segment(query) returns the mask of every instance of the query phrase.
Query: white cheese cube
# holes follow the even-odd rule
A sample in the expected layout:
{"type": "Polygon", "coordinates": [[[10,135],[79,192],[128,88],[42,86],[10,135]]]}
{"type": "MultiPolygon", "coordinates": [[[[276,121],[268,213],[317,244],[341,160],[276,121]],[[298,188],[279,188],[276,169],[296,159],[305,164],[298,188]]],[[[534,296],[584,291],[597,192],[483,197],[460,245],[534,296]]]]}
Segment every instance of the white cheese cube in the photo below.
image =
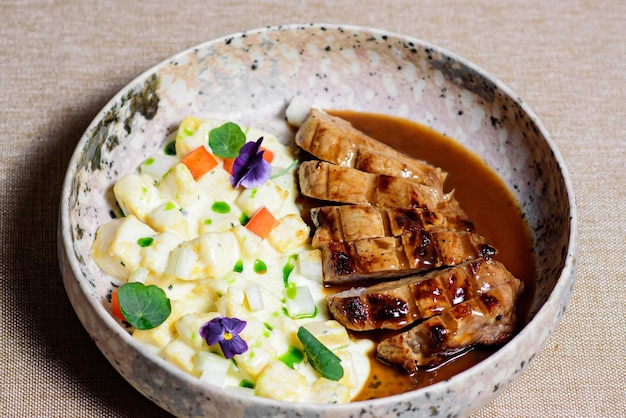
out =
{"type": "Polygon", "coordinates": [[[120,207],[125,215],[133,215],[144,223],[145,216],[156,207],[165,202],[151,177],[145,174],[128,174],[123,177],[114,185],[113,189],[115,197],[120,207]]]}
{"type": "Polygon", "coordinates": [[[158,185],[158,189],[163,197],[165,197],[169,200],[173,200],[178,206],[184,208],[192,205],[197,202],[199,198],[197,190],[197,184],[188,168],[183,163],[177,163],[172,169],[158,185]]]}
{"type": "Polygon", "coordinates": [[[300,373],[279,361],[274,361],[262,372],[257,381],[255,392],[257,396],[293,402],[299,402],[308,393],[309,387],[306,377],[300,373]]]}
{"type": "Polygon", "coordinates": [[[222,121],[215,119],[200,119],[191,115],[186,117],[181,121],[176,137],[176,143],[175,143],[177,155],[183,157],[201,145],[207,144],[209,131],[215,127],[222,125],[226,121],[222,121]]]}
{"type": "Polygon", "coordinates": [[[308,226],[300,216],[293,214],[289,214],[279,219],[279,223],[273,228],[268,237],[268,240],[273,247],[280,252],[285,253],[292,251],[306,243],[309,238],[310,230],[308,226]]]}
{"type": "Polygon", "coordinates": [[[234,357],[239,368],[253,378],[257,378],[268,366],[272,362],[276,360],[276,351],[271,345],[267,344],[262,347],[254,347],[250,346],[248,350],[244,353],[237,355],[234,357]]]}
{"type": "Polygon", "coordinates": [[[148,226],[142,223],[134,215],[129,215],[109,222],[99,227],[93,244],[91,250],[92,257],[98,266],[106,273],[121,280],[127,280],[132,271],[138,267],[141,261],[142,253],[142,248],[137,241],[142,238],[152,237],[157,233],[148,226]]]}

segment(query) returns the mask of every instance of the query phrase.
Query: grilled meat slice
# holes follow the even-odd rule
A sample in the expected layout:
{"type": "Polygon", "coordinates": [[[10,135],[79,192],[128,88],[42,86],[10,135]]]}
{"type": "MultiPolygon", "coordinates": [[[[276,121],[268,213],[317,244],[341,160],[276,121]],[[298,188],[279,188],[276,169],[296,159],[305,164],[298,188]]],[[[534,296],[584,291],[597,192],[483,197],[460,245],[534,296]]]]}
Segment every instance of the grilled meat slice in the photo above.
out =
{"type": "Polygon", "coordinates": [[[512,280],[490,289],[473,298],[451,308],[418,324],[410,329],[381,341],[377,347],[377,357],[385,362],[401,368],[410,373],[421,367],[437,366],[450,357],[476,344],[495,345],[504,343],[514,331],[516,319],[515,311],[516,299],[523,286],[518,280],[512,280]]]}
{"type": "Polygon", "coordinates": [[[446,176],[441,169],[419,160],[411,158],[355,129],[349,122],[316,109],[311,109],[308,116],[296,133],[295,142],[303,149],[319,159],[343,166],[349,167],[368,172],[412,179],[420,183],[441,189],[446,176]]]}
{"type": "Polygon", "coordinates": [[[417,321],[439,315],[453,307],[481,296],[491,289],[497,288],[510,282],[520,283],[501,263],[487,257],[465,262],[453,267],[431,271],[423,275],[416,275],[367,287],[355,288],[326,296],[327,305],[332,316],[350,330],[361,331],[380,329],[399,330],[417,321]]]}
{"type": "Polygon", "coordinates": [[[317,249],[333,241],[352,241],[369,238],[394,237],[413,231],[433,231],[437,229],[445,229],[453,231],[459,231],[476,232],[473,223],[465,216],[461,214],[447,214],[443,212],[434,212],[426,209],[407,207],[409,208],[379,208],[369,205],[346,205],[342,206],[325,206],[311,209],[311,219],[316,228],[311,244],[317,249]]]}
{"type": "Polygon", "coordinates": [[[370,173],[317,160],[303,162],[298,169],[300,192],[306,196],[321,200],[353,204],[370,204],[380,207],[415,207],[428,209],[432,211],[444,210],[453,213],[461,211],[457,202],[451,193],[444,194],[441,189],[420,184],[410,179],[370,173]]]}
{"type": "Polygon", "coordinates": [[[474,233],[438,229],[433,231],[417,230],[408,232],[397,237],[366,238],[353,241],[332,241],[321,247],[323,276],[325,284],[352,283],[366,281],[379,281],[408,275],[445,266],[453,266],[468,260],[495,253],[495,249],[487,245],[484,238],[474,233]]]}

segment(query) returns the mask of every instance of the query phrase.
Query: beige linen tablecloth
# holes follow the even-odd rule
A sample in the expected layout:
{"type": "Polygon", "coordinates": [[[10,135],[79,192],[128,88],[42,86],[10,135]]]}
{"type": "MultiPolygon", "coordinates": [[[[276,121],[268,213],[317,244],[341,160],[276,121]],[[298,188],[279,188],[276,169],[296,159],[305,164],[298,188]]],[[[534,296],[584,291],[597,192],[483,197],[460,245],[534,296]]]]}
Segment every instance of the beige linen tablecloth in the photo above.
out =
{"type": "Polygon", "coordinates": [[[171,1],[118,1],[4,0],[0,2],[0,185],[2,253],[0,260],[0,417],[155,417],[168,415],[135,391],[105,360],[80,324],[65,294],[58,266],[55,235],[62,178],[74,146],[92,118],[116,92],[144,70],[179,51],[215,37],[268,25],[316,22],[372,26],[424,39],[469,59],[506,83],[535,111],[559,147],[572,176],[578,203],[581,240],[579,274],[572,299],[561,324],[542,352],[506,392],[474,415],[478,417],[619,417],[626,412],[626,222],[626,1],[529,1],[388,1],[354,0],[310,1],[232,0],[185,2],[171,1]]]}

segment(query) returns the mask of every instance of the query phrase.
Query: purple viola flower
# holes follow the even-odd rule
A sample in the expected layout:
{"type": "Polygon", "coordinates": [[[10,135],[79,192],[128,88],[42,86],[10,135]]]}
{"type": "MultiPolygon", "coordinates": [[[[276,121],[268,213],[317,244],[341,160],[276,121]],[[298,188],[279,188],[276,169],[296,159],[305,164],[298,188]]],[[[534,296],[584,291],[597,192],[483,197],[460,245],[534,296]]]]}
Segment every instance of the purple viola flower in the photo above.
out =
{"type": "Polygon", "coordinates": [[[230,180],[233,187],[243,186],[245,188],[255,188],[265,183],[270,178],[271,172],[271,166],[263,157],[264,151],[260,149],[263,138],[262,136],[255,142],[248,142],[242,146],[239,155],[235,160],[233,164],[232,173],[230,180]]]}
{"type": "Polygon", "coordinates": [[[221,349],[225,357],[229,359],[235,355],[245,353],[248,349],[248,344],[238,335],[246,327],[246,321],[235,318],[223,317],[217,317],[203,325],[200,329],[200,336],[205,339],[208,345],[212,345],[219,343],[221,349]]]}

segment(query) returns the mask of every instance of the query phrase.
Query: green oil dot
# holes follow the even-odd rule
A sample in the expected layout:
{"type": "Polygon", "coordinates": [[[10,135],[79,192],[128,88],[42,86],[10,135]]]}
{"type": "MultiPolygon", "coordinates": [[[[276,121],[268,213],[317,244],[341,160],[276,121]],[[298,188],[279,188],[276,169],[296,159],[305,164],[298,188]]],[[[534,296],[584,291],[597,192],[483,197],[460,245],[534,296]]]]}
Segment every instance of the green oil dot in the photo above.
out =
{"type": "Polygon", "coordinates": [[[256,259],[253,267],[254,271],[259,274],[263,274],[267,272],[267,267],[265,263],[261,260],[260,259],[256,259]]]}
{"type": "Polygon", "coordinates": [[[231,209],[227,202],[219,201],[218,202],[214,202],[212,206],[212,210],[217,213],[224,214],[229,213],[231,209]]]}

